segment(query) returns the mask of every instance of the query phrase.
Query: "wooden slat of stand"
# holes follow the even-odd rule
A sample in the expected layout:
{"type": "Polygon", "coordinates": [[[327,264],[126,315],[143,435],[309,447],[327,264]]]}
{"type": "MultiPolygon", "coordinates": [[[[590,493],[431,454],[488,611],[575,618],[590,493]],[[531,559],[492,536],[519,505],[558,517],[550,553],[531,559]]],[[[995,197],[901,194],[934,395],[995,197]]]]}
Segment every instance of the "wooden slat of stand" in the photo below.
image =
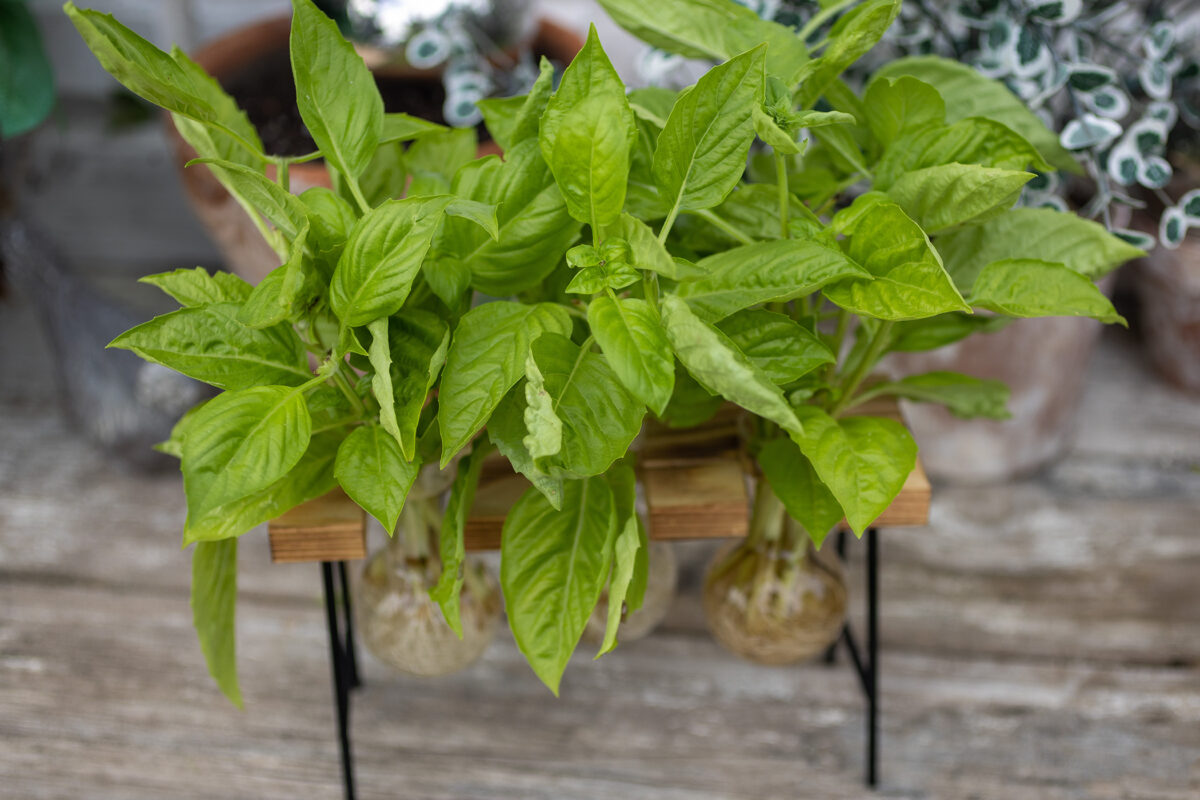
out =
{"type": "Polygon", "coordinates": [[[330,493],[296,507],[269,523],[268,528],[272,563],[284,563],[338,561],[360,559],[366,556],[366,514],[338,488],[330,493]]]}

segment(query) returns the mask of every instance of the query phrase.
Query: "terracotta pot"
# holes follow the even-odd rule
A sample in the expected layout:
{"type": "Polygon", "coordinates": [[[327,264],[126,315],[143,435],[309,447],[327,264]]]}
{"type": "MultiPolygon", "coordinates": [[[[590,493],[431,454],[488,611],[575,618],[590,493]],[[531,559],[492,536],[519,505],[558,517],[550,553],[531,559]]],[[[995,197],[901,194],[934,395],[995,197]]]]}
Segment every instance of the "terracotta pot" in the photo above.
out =
{"type": "MultiPolygon", "coordinates": [[[[886,361],[886,370],[897,376],[947,370],[1005,382],[1011,389],[1011,420],[957,419],[941,406],[902,402],[903,412],[918,443],[925,470],[932,478],[957,483],[1001,482],[1030,474],[1060,458],[1070,444],[1076,411],[1084,384],[1090,358],[1103,326],[1091,319],[1059,317],[1015,320],[999,332],[974,336],[959,343],[928,352],[895,354],[886,361]]],[[[1107,293],[1114,280],[1111,275],[1098,283],[1107,293]]]]}
{"type": "MultiPolygon", "coordinates": [[[[196,156],[195,152],[179,135],[167,114],[167,127],[175,157],[189,201],[225,259],[227,268],[255,284],[280,263],[278,257],[265,242],[245,212],[205,167],[184,168],[185,163],[196,156]]],[[[233,31],[200,48],[193,56],[197,63],[224,85],[227,79],[273,53],[287,50],[290,28],[290,17],[278,17],[265,20],[233,31]]],[[[583,42],[575,32],[546,20],[539,20],[532,43],[534,52],[543,53],[556,62],[567,64],[583,46],[583,42]]],[[[291,166],[289,173],[291,191],[298,194],[314,186],[330,187],[330,175],[322,162],[310,162],[291,166]]],[[[500,152],[493,142],[486,142],[480,145],[480,155],[500,152]]]]}
{"type": "Polygon", "coordinates": [[[1163,375],[1183,389],[1200,393],[1200,237],[1190,236],[1175,250],[1157,247],[1136,266],[1136,289],[1140,303],[1140,319],[1146,346],[1153,362],[1163,375]]]}

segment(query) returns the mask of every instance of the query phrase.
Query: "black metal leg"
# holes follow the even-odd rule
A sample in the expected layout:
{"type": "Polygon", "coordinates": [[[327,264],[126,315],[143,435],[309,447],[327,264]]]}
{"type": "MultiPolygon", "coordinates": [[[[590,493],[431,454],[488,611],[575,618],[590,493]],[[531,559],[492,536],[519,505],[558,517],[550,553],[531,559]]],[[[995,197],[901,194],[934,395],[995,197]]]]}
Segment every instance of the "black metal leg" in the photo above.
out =
{"type": "Polygon", "coordinates": [[[877,786],[878,728],[878,678],[879,672],[878,649],[878,555],[877,529],[870,528],[866,531],[867,545],[867,629],[866,636],[867,656],[866,679],[867,711],[866,784],[870,787],[877,786]]]}
{"type": "Polygon", "coordinates": [[[344,617],[345,633],[344,638],[349,680],[349,687],[353,689],[360,688],[362,684],[357,663],[357,649],[353,618],[350,586],[347,576],[346,562],[340,561],[338,565],[344,617]]]}
{"type": "Polygon", "coordinates": [[[330,646],[331,666],[336,707],[345,800],[355,800],[352,754],[349,729],[350,691],[353,685],[351,675],[357,671],[352,654],[353,642],[349,619],[349,597],[348,586],[345,582],[344,562],[339,562],[339,571],[342,582],[342,593],[345,603],[346,639],[339,632],[339,618],[337,596],[332,562],[321,562],[330,646]]]}

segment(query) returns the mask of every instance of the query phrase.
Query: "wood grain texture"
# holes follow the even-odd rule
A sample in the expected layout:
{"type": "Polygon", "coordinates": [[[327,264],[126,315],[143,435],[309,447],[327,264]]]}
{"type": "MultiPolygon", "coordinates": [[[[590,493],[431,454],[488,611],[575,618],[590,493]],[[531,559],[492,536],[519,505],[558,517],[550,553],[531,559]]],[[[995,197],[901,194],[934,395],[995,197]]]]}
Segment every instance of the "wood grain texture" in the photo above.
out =
{"type": "Polygon", "coordinates": [[[366,514],[338,488],[329,493],[292,509],[268,525],[271,560],[276,563],[288,563],[357,560],[366,557],[366,514]]]}

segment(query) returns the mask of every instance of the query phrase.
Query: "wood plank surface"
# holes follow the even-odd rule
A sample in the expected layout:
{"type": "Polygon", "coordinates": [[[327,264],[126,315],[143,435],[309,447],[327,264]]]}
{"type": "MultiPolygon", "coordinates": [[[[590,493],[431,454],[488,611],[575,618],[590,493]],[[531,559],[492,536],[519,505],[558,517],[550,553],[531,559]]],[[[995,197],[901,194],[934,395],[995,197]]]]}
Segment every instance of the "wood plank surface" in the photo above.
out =
{"type": "Polygon", "coordinates": [[[363,559],[366,555],[366,514],[339,489],[296,507],[269,523],[268,530],[271,558],[276,563],[319,562],[363,559]]]}

